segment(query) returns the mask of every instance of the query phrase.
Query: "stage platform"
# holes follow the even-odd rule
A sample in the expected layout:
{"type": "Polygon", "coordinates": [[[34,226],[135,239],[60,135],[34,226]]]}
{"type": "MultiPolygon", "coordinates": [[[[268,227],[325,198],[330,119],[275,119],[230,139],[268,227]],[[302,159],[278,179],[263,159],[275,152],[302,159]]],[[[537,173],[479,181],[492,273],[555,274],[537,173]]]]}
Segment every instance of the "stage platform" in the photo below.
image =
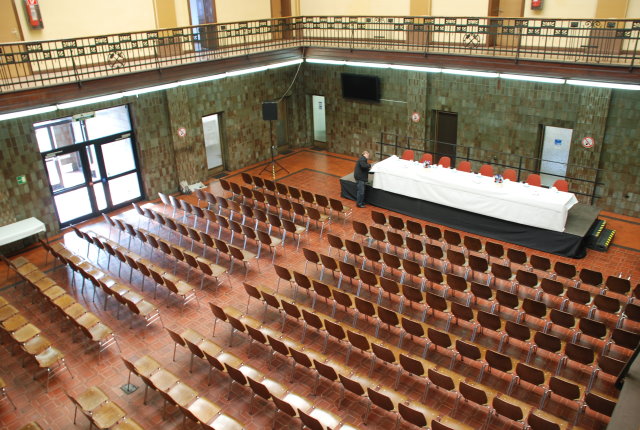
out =
{"type": "MultiPolygon", "coordinates": [[[[375,206],[470,233],[487,237],[570,258],[583,258],[586,254],[587,235],[590,228],[596,220],[600,210],[592,206],[578,203],[571,208],[569,212],[564,232],[559,232],[523,225],[465,211],[373,188],[370,181],[366,188],[366,203],[375,206]]],[[[352,200],[356,200],[356,184],[352,173],[340,179],[342,197],[352,200]]]]}

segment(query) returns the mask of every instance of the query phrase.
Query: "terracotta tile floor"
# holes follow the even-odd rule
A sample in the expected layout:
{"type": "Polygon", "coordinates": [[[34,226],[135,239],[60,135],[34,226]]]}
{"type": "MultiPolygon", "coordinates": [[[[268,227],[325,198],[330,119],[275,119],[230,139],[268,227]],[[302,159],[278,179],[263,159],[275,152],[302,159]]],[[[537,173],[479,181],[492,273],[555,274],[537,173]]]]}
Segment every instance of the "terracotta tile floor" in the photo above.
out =
{"type": "MultiPolygon", "coordinates": [[[[162,418],[163,400],[158,394],[150,392],[148,404],[143,406],[144,387],[141,380],[133,375],[132,382],[141,388],[128,396],[119,388],[127,382],[127,372],[116,348],[107,349],[99,365],[96,351],[87,352],[87,343],[53,312],[43,306],[33,293],[15,285],[16,277],[2,265],[0,275],[3,285],[1,294],[39,328],[65,354],[74,379],[64,372],[51,381],[49,394],[45,393],[42,379],[32,381],[33,364],[22,367],[22,351],[13,355],[8,342],[0,346],[0,359],[4,363],[0,372],[17,407],[15,412],[6,401],[0,407],[0,426],[11,430],[35,420],[45,428],[56,429],[74,428],[72,403],[65,397],[65,392],[76,394],[96,384],[146,428],[178,428],[182,423],[182,415],[168,406],[166,420],[162,418]]],[[[143,335],[140,321],[136,321],[133,330],[129,329],[130,314],[123,309],[118,320],[114,301],[103,311],[102,296],[95,303],[91,301],[92,290],[89,286],[83,295],[71,285],[71,272],[65,268],[52,269],[51,258],[46,266],[43,248],[34,247],[22,254],[41,268],[117,333],[123,356],[131,359],[148,353],[205,396],[223,407],[224,411],[246,425],[247,429],[270,428],[275,410],[272,403],[256,400],[253,415],[249,413],[250,393],[248,389],[234,385],[230,400],[226,400],[229,376],[214,371],[211,385],[207,385],[208,365],[196,359],[192,373],[189,372],[189,353],[178,347],[176,362],[172,361],[174,344],[159,324],[152,325],[143,335]]],[[[207,302],[245,310],[247,296],[242,287],[243,270],[235,268],[230,286],[226,280],[218,289],[206,288],[200,292],[200,307],[191,302],[182,313],[175,297],[167,300],[165,290],[159,289],[159,297],[154,300],[149,287],[142,294],[160,308],[164,324],[179,331],[188,327],[210,336],[213,320],[207,302]]],[[[321,151],[299,150],[279,158],[279,162],[291,172],[278,171],[278,176],[286,184],[337,197],[340,191],[339,178],[352,170],[355,158],[321,151]]],[[[612,246],[607,253],[589,251],[585,259],[573,261],[580,268],[585,266],[611,274],[623,273],[636,283],[640,276],[639,225],[637,220],[616,216],[624,227],[617,233],[627,247],[612,246]]],[[[249,356],[249,341],[242,335],[236,335],[230,351],[299,394],[310,395],[315,379],[314,373],[298,366],[293,382],[289,382],[290,363],[276,355],[271,370],[266,367],[268,352],[263,345],[254,345],[249,356]]],[[[316,399],[320,404],[355,425],[364,427],[362,417],[367,407],[366,400],[347,393],[341,411],[336,407],[340,392],[339,385],[324,383],[316,399]]],[[[248,282],[274,287],[277,279],[268,255],[260,259],[261,273],[252,268],[246,278],[248,282]]],[[[461,403],[453,417],[476,428],[480,427],[486,416],[486,411],[461,403]]],[[[424,381],[405,375],[401,379],[399,392],[417,401],[424,389],[424,381]]],[[[292,269],[303,270],[304,256],[289,243],[285,255],[279,254],[275,261],[292,269]]],[[[450,413],[454,402],[451,396],[431,388],[427,404],[438,408],[444,416],[450,413]]],[[[396,416],[373,407],[367,429],[392,428],[396,416]]],[[[317,230],[313,229],[301,245],[326,253],[328,246],[324,237],[321,241],[317,230]]],[[[59,236],[72,249],[84,256],[88,245],[70,232],[59,236]]],[[[546,410],[570,420],[574,413],[568,403],[552,402],[546,410]]],[[[354,350],[350,365],[366,372],[369,365],[369,356],[354,350]]],[[[228,346],[230,327],[219,321],[213,341],[228,346]]],[[[346,347],[330,340],[329,352],[339,363],[344,363],[346,347]]],[[[396,373],[379,366],[373,375],[385,384],[392,384],[396,373]]],[[[309,329],[305,343],[308,349],[321,349],[322,336],[309,329]]],[[[82,227],[108,236],[109,230],[100,218],[86,223],[82,227]]],[[[334,234],[351,238],[351,224],[337,221],[330,229],[334,234]]],[[[298,428],[299,422],[279,413],[275,428],[298,428]]],[[[284,333],[299,340],[302,326],[289,319],[284,333]]],[[[586,415],[580,422],[583,428],[604,428],[606,424],[586,415]]],[[[97,259],[97,248],[90,247],[89,258],[105,269],[107,261],[104,252],[97,259]]],[[[517,387],[514,396],[536,403],[539,396],[517,387]]],[[[280,319],[276,311],[267,309],[266,324],[278,329],[280,319]]],[[[485,384],[501,389],[506,388],[506,382],[491,375],[484,378],[485,384]]],[[[140,220],[133,210],[124,210],[119,215],[135,226],[140,220]]],[[[262,305],[252,299],[248,313],[257,318],[262,318],[262,305]]],[[[502,419],[494,418],[490,427],[494,429],[518,428],[502,419]]],[[[353,219],[369,221],[371,207],[354,211],[353,219]]],[[[134,251],[149,257],[150,251],[134,240],[131,245],[134,251]]],[[[170,269],[174,263],[154,253],[153,261],[170,269]]],[[[131,284],[138,293],[142,277],[134,272],[131,284]]],[[[449,361],[440,355],[431,352],[429,357],[443,366],[449,361]]],[[[215,195],[222,192],[218,181],[212,181],[208,187],[215,195]]],[[[258,175],[265,163],[242,169],[258,175]]],[[[118,263],[112,260],[108,270],[117,277],[118,263]]],[[[130,269],[122,268],[122,282],[128,283],[130,269]]],[[[280,293],[292,296],[290,287],[282,283],[280,293]]],[[[241,183],[239,172],[233,172],[227,178],[241,183]]],[[[614,393],[610,385],[599,383],[597,388],[614,393]]],[[[421,352],[422,345],[409,343],[412,352],[421,352]]],[[[346,322],[352,318],[339,311],[336,316],[346,322]]],[[[78,425],[87,426],[87,419],[79,415],[78,425]]],[[[397,333],[386,335],[392,343],[397,341],[397,333]]],[[[465,374],[476,376],[476,370],[465,369],[465,374]]],[[[183,198],[195,204],[195,197],[191,195],[183,198]]],[[[310,303],[309,298],[299,295],[301,302],[310,303]]],[[[179,267],[177,275],[186,276],[185,270],[179,267]]],[[[311,266],[307,274],[318,275],[311,266]]],[[[361,318],[357,327],[362,328],[366,325],[361,318]]],[[[464,331],[452,325],[454,333],[464,331]]],[[[161,204],[151,202],[156,208],[163,209],[161,204]]],[[[402,421],[402,428],[412,427],[402,421]]],[[[123,236],[121,243],[126,244],[128,239],[123,236]]],[[[542,367],[545,360],[537,359],[542,367]]]]}

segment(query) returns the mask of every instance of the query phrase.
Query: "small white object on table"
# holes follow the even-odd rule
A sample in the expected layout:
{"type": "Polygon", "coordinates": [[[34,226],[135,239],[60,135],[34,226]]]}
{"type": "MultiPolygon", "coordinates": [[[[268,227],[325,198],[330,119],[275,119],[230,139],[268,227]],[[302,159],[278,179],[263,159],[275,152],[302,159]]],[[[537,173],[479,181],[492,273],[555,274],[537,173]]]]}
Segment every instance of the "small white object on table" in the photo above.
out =
{"type": "Polygon", "coordinates": [[[46,227],[44,223],[36,218],[33,217],[0,227],[0,246],[6,245],[31,236],[41,233],[46,232],[46,227]]]}
{"type": "Polygon", "coordinates": [[[375,173],[373,183],[374,188],[471,212],[521,224],[560,232],[564,230],[569,209],[578,202],[574,194],[525,184],[506,180],[501,183],[495,183],[494,178],[437,166],[426,168],[420,163],[401,159],[394,155],[373,165],[371,172],[375,173]]]}

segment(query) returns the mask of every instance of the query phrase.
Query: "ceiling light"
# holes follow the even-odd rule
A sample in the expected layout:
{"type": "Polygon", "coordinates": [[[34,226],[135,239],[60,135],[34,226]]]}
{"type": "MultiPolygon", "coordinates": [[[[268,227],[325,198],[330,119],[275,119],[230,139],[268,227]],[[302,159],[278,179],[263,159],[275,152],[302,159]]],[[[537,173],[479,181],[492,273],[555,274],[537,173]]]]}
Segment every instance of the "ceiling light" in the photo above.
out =
{"type": "Polygon", "coordinates": [[[615,89],[632,90],[640,90],[640,85],[625,84],[621,84],[604,82],[591,81],[575,80],[569,79],[565,82],[570,85],[583,86],[594,87],[615,89]]]}
{"type": "Polygon", "coordinates": [[[214,80],[218,80],[226,77],[226,73],[220,73],[222,74],[211,75],[203,77],[185,80],[179,82],[179,85],[182,86],[200,83],[212,81],[214,80]]]}
{"type": "Polygon", "coordinates": [[[0,115],[0,121],[3,121],[13,119],[45,113],[51,112],[57,110],[57,108],[54,104],[54,106],[49,106],[20,111],[14,112],[9,113],[0,115]]]}
{"type": "Polygon", "coordinates": [[[522,75],[512,74],[506,74],[500,73],[499,76],[501,78],[513,80],[525,81],[546,83],[557,84],[561,84],[565,83],[565,79],[543,77],[537,76],[522,75]]]}
{"type": "Polygon", "coordinates": [[[390,64],[382,63],[361,62],[351,61],[346,61],[346,65],[349,66],[359,67],[378,68],[388,68],[392,66],[390,64]]]}
{"type": "Polygon", "coordinates": [[[128,91],[122,93],[122,96],[137,96],[153,92],[161,91],[177,87],[182,84],[175,82],[173,83],[166,84],[136,89],[128,91]]]}
{"type": "Polygon", "coordinates": [[[320,59],[308,58],[304,60],[309,63],[321,64],[336,65],[345,65],[346,61],[334,60],[328,60],[320,59]]]}
{"type": "Polygon", "coordinates": [[[229,77],[237,76],[254,73],[264,71],[268,69],[268,66],[258,66],[260,67],[256,67],[247,69],[238,70],[226,73],[226,76],[229,77]]]}
{"type": "Polygon", "coordinates": [[[301,59],[295,59],[297,60],[293,60],[274,64],[270,65],[267,66],[267,69],[272,69],[290,66],[291,65],[296,65],[301,63],[304,61],[301,59]]]}
{"type": "Polygon", "coordinates": [[[104,102],[119,99],[123,97],[123,93],[116,93],[112,94],[85,99],[72,101],[70,102],[58,104],[57,107],[59,109],[67,109],[86,105],[104,102]]]}
{"type": "Polygon", "coordinates": [[[457,75],[472,76],[477,77],[494,78],[498,78],[498,73],[488,72],[483,72],[467,70],[451,69],[442,69],[442,73],[457,75]]]}
{"type": "Polygon", "coordinates": [[[402,70],[433,73],[438,73],[442,71],[442,69],[440,68],[428,67],[419,66],[399,65],[390,65],[390,69],[402,70]]]}

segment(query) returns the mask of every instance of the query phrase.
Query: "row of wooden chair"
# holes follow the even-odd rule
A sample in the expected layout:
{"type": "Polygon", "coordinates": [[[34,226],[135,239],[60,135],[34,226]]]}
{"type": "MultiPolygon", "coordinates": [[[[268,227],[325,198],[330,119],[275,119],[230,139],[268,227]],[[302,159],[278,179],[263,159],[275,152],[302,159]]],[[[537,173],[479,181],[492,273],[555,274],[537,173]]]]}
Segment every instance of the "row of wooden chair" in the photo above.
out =
{"type": "Polygon", "coordinates": [[[178,262],[184,263],[188,267],[187,281],[192,269],[201,274],[200,290],[204,287],[205,277],[214,278],[219,285],[220,277],[226,274],[230,285],[231,281],[229,273],[232,268],[232,264],[229,270],[217,264],[221,253],[225,254],[232,263],[234,258],[245,258],[245,253],[237,249],[232,252],[222,240],[212,238],[209,234],[173,221],[173,219],[157,214],[156,219],[162,219],[166,225],[171,225],[170,229],[179,233],[180,239],[178,244],[170,242],[151,232],[141,228],[137,228],[121,220],[105,216],[113,226],[129,235],[130,239],[134,238],[140,241],[141,247],[146,244],[151,248],[151,259],[155,249],[160,250],[164,255],[173,259],[174,263],[173,273],[175,274],[178,262]],[[215,264],[204,256],[207,246],[217,251],[217,258],[215,264]],[[192,252],[194,243],[201,243],[203,247],[203,256],[192,252]],[[191,251],[180,245],[182,238],[189,238],[192,242],[191,251]]]}
{"type": "MultiPolygon", "coordinates": [[[[252,413],[254,400],[259,397],[265,400],[271,400],[277,408],[272,424],[275,429],[278,412],[283,412],[293,418],[299,418],[304,426],[314,429],[322,429],[327,428],[348,430],[356,428],[347,423],[342,422],[340,418],[323,408],[319,404],[291,391],[288,387],[269,378],[259,371],[247,365],[239,358],[194,330],[187,329],[181,333],[166,329],[174,342],[174,362],[176,347],[179,345],[187,349],[191,354],[190,367],[191,372],[194,357],[198,357],[208,363],[210,367],[208,381],[209,385],[213,369],[228,373],[230,380],[228,396],[230,396],[234,382],[239,385],[249,387],[252,392],[250,403],[250,413],[252,413]]],[[[220,309],[213,304],[212,308],[220,309]]]]}
{"type": "Polygon", "coordinates": [[[74,425],[76,422],[78,408],[86,416],[89,421],[90,425],[100,429],[125,430],[143,430],[143,427],[127,414],[117,403],[113,402],[103,390],[95,385],[76,395],[66,394],[75,407],[74,414],[74,425]]]}
{"type": "MultiPolygon", "coordinates": [[[[157,287],[160,286],[167,288],[167,297],[174,295],[182,300],[181,313],[188,303],[194,300],[199,304],[199,300],[197,295],[193,286],[170,273],[165,271],[163,267],[159,266],[131,251],[125,247],[118,244],[93,232],[88,232],[82,235],[100,249],[104,249],[108,253],[109,257],[107,264],[108,268],[110,257],[114,256],[120,261],[119,272],[122,264],[127,264],[130,268],[130,283],[134,269],[142,275],[142,284],[141,288],[144,292],[144,282],[146,278],[150,278],[154,283],[154,300],[157,296],[157,287]]],[[[190,258],[201,258],[198,256],[188,256],[179,250],[172,250],[172,254],[184,255],[185,259],[190,258]]],[[[205,261],[203,264],[211,265],[211,262],[205,261]]]]}
{"type": "MultiPolygon", "coordinates": [[[[192,268],[198,269],[195,264],[200,260],[205,260],[206,249],[210,248],[216,251],[216,263],[207,264],[199,268],[208,276],[217,278],[226,272],[230,283],[230,275],[236,262],[243,263],[247,275],[250,262],[255,259],[258,270],[260,271],[259,254],[231,245],[235,231],[231,230],[231,240],[227,243],[221,239],[212,237],[208,232],[200,230],[195,227],[190,227],[171,218],[154,211],[150,211],[156,222],[179,235],[179,241],[177,245],[168,243],[163,239],[143,229],[131,227],[126,231],[140,240],[142,244],[146,243],[154,249],[159,249],[167,255],[175,257],[179,261],[183,261],[192,268]],[[229,259],[229,271],[218,265],[221,254],[229,259]],[[183,252],[191,253],[194,258],[186,261],[172,249],[177,249],[183,252]],[[192,252],[196,243],[203,247],[202,258],[192,252]],[[183,237],[191,241],[190,252],[181,246],[183,237]]],[[[245,233],[240,225],[236,223],[238,232],[245,233]]],[[[219,216],[221,225],[226,222],[226,218],[219,216]]],[[[230,228],[230,223],[225,224],[230,228]]]]}
{"type": "Polygon", "coordinates": [[[31,358],[35,363],[38,368],[33,374],[33,379],[36,379],[41,371],[46,373],[46,390],[48,393],[49,382],[55,375],[67,370],[73,379],[73,375],[67,366],[64,358],[64,354],[59,350],[42,334],[40,329],[33,324],[3,297],[0,297],[0,327],[3,333],[25,352],[25,360],[23,360],[23,367],[27,358],[31,358]]]}
{"type": "MultiPolygon", "coordinates": [[[[631,302],[621,302],[615,297],[603,294],[601,290],[591,291],[583,286],[566,286],[556,280],[544,277],[540,278],[534,273],[519,268],[514,274],[510,267],[494,262],[490,266],[484,258],[470,254],[467,259],[462,253],[449,249],[445,255],[439,247],[426,243],[427,256],[438,260],[440,264],[437,269],[407,259],[366,247],[360,247],[359,243],[328,235],[330,250],[334,248],[344,252],[344,261],[351,254],[357,263],[357,257],[362,258],[363,267],[368,260],[374,269],[374,263],[379,263],[382,277],[388,268],[399,272],[401,282],[408,276],[420,279],[423,289],[426,281],[439,283],[436,278],[449,277],[458,277],[454,272],[461,273],[466,283],[469,278],[474,282],[489,286],[495,289],[503,289],[525,298],[532,297],[539,301],[546,294],[560,298],[558,309],[565,310],[571,307],[573,313],[593,318],[597,314],[609,327],[621,327],[625,321],[630,321],[628,330],[640,333],[640,306],[631,302]],[[446,273],[439,276],[437,272],[446,273]]],[[[421,247],[421,241],[407,237],[408,242],[414,241],[421,247]]],[[[315,259],[311,252],[306,251],[310,258],[315,259]]],[[[413,247],[414,252],[419,250],[413,247]]]]}
{"type": "MultiPolygon", "coordinates": [[[[139,315],[144,322],[146,328],[155,322],[160,321],[161,325],[164,326],[159,310],[155,305],[148,301],[141,295],[128,287],[112,278],[88,261],[66,248],[64,244],[58,242],[52,245],[41,242],[46,250],[65,266],[69,266],[74,273],[78,272],[82,276],[83,282],[81,293],[83,293],[85,280],[89,280],[93,287],[93,298],[95,301],[95,295],[98,290],[104,291],[104,309],[107,310],[108,297],[113,297],[118,303],[117,314],[117,318],[119,318],[120,307],[125,307],[130,311],[132,315],[139,315]]],[[[134,319],[132,316],[129,328],[133,327],[134,319]]],[[[72,278],[72,285],[75,281],[75,275],[72,278]]]]}
{"type": "Polygon", "coordinates": [[[126,367],[129,371],[129,382],[132,372],[140,377],[145,384],[144,404],[146,404],[147,394],[149,388],[159,393],[164,398],[163,413],[163,420],[165,419],[167,402],[172,405],[183,414],[183,425],[187,418],[207,429],[243,430],[244,426],[234,418],[224,413],[220,406],[203,396],[196,390],[191,387],[174,374],[166,369],[157,361],[148,354],[134,361],[121,357],[126,367]]]}
{"type": "MultiPolygon", "coordinates": [[[[628,356],[640,341],[640,335],[620,328],[616,325],[607,324],[589,318],[591,313],[579,318],[579,325],[572,314],[565,312],[566,301],[559,307],[547,306],[545,302],[529,298],[525,295],[522,301],[517,294],[495,287],[495,301],[492,289],[483,284],[466,281],[463,277],[453,274],[444,275],[436,269],[426,268],[422,272],[419,265],[407,260],[402,260],[403,275],[399,283],[384,277],[379,277],[371,272],[357,268],[351,264],[304,248],[304,254],[308,262],[319,263],[322,270],[320,280],[327,269],[334,274],[339,273],[338,287],[345,276],[358,282],[357,296],[365,284],[370,290],[378,290],[378,304],[384,290],[390,294],[401,294],[399,308],[401,313],[405,298],[412,304],[426,305],[427,301],[424,293],[427,285],[431,291],[442,297],[443,301],[454,303],[455,296],[447,294],[452,291],[466,295],[466,305],[479,310],[478,297],[490,303],[490,313],[503,310],[512,311],[514,322],[519,323],[528,316],[535,321],[543,324],[546,333],[556,324],[568,329],[573,342],[577,341],[582,334],[594,338],[591,343],[598,344],[605,353],[614,343],[630,351],[622,352],[628,356]],[[405,272],[422,279],[421,288],[417,289],[402,283],[405,272]]],[[[582,304],[579,300],[582,290],[569,286],[566,299],[582,304]],[[577,299],[572,296],[574,291],[577,299]]],[[[637,310],[636,304],[628,304],[630,318],[635,321],[637,310]]],[[[276,270],[280,278],[292,278],[277,265],[276,270]]],[[[423,319],[428,308],[424,306],[423,319]]],[[[598,295],[595,299],[608,297],[598,295]]],[[[550,283],[556,282],[545,278],[550,283]]]]}
{"type": "MultiPolygon", "coordinates": [[[[254,190],[260,189],[264,192],[278,195],[314,206],[321,208],[329,217],[333,218],[335,212],[336,216],[342,216],[344,220],[352,214],[352,208],[343,204],[341,200],[316,193],[296,187],[273,181],[269,179],[243,173],[242,178],[246,185],[254,190]]],[[[238,194],[238,185],[230,181],[228,183],[234,196],[238,194]]],[[[248,198],[247,192],[252,190],[240,185],[240,192],[243,197],[248,198]]],[[[227,190],[224,178],[219,182],[225,191],[227,190]]]]}
{"type": "MultiPolygon", "coordinates": [[[[258,321],[247,315],[242,314],[234,308],[229,307],[222,309],[212,307],[218,316],[225,318],[234,330],[246,333],[252,341],[256,341],[269,348],[269,362],[277,354],[291,360],[292,366],[291,377],[294,376],[296,365],[300,365],[315,373],[317,383],[313,390],[316,392],[321,377],[341,384],[341,394],[338,406],[340,408],[347,391],[365,399],[367,403],[367,408],[363,418],[366,425],[373,405],[396,415],[395,428],[399,428],[401,419],[416,425],[425,426],[429,420],[432,429],[441,430],[464,429],[471,428],[456,420],[443,414],[421,403],[412,402],[405,396],[348,366],[342,366],[329,359],[326,355],[319,353],[284,335],[277,331],[264,327],[258,321]]],[[[326,427],[313,425],[312,429],[322,429],[326,427]]]]}
{"type": "MultiPolygon", "coordinates": [[[[409,235],[426,243],[436,244],[442,247],[444,251],[452,247],[457,248],[467,255],[471,252],[501,261],[507,265],[522,266],[531,271],[537,271],[544,276],[554,279],[558,278],[576,286],[585,285],[608,291],[625,296],[625,299],[631,299],[630,294],[640,295],[640,283],[632,293],[630,278],[624,278],[620,276],[610,275],[605,279],[602,273],[588,268],[577,270],[576,266],[559,260],[553,262],[548,258],[534,253],[528,254],[524,251],[509,247],[506,252],[502,244],[488,240],[483,240],[474,236],[464,235],[464,237],[454,231],[446,229],[442,231],[439,227],[427,223],[423,225],[418,222],[393,215],[386,216],[383,212],[372,211],[372,222],[378,226],[399,232],[405,237],[409,235]]],[[[378,237],[374,239],[367,224],[353,221],[354,236],[359,235],[366,239],[376,240],[389,244],[390,240],[378,231],[374,232],[378,237]]],[[[393,240],[399,245],[397,236],[393,236],[393,240]]]]}
{"type": "Polygon", "coordinates": [[[19,257],[20,267],[16,267],[15,263],[9,262],[10,266],[20,275],[26,284],[30,286],[44,301],[59,311],[70,324],[92,342],[91,347],[95,346],[98,351],[98,363],[100,363],[102,352],[114,345],[120,349],[114,332],[96,316],[79,303],[43,271],[23,257],[19,257]]]}
{"type": "MultiPolygon", "coordinates": [[[[247,290],[257,291],[260,298],[268,305],[288,314],[296,320],[304,320],[305,326],[310,325],[320,331],[325,331],[327,337],[335,337],[339,342],[346,341],[348,346],[347,361],[353,347],[371,356],[370,375],[374,367],[375,360],[379,359],[386,365],[392,365],[397,368],[396,389],[403,370],[413,375],[427,380],[423,400],[426,396],[426,392],[431,384],[455,396],[457,402],[464,394],[465,388],[467,393],[472,392],[467,400],[478,403],[491,411],[489,399],[495,398],[498,392],[478,382],[472,382],[456,372],[442,368],[433,369],[433,364],[425,360],[371,336],[365,332],[347,327],[332,318],[319,316],[311,309],[301,304],[297,304],[265,287],[257,288],[245,283],[247,290]],[[462,387],[462,381],[468,387],[462,387]],[[473,400],[485,398],[483,401],[473,400]],[[460,387],[457,392],[456,385],[460,387]]],[[[528,410],[533,411],[536,407],[507,396],[500,395],[502,402],[521,406],[519,414],[505,415],[517,421],[528,414],[522,412],[528,410]]],[[[486,355],[488,362],[482,369],[493,370],[502,370],[503,355],[495,353],[486,355]]],[[[612,400],[590,391],[593,408],[598,408],[602,402],[609,404],[612,400]]],[[[456,344],[465,355],[469,351],[479,351],[475,348],[467,349],[462,346],[470,344],[460,340],[456,344]]],[[[240,325],[227,312],[226,316],[232,326],[236,330],[244,331],[240,325]]],[[[546,425],[555,423],[559,427],[540,427],[543,428],[556,428],[565,427],[560,419],[554,419],[546,425]]],[[[216,318],[224,319],[225,315],[213,310],[216,318]]],[[[475,361],[469,356],[460,354],[461,363],[470,358],[475,361]]],[[[516,374],[512,381],[520,381],[520,376],[516,374]]],[[[556,394],[563,396],[564,392],[559,388],[556,394]]],[[[258,340],[250,331],[246,330],[254,340],[258,340]]],[[[555,380],[566,381],[554,376],[555,380]]],[[[255,298],[255,292],[251,293],[255,298]]],[[[481,369],[480,379],[483,373],[481,369]]],[[[582,412],[578,409],[577,414],[582,412]]]]}
{"type": "MultiPolygon", "coordinates": [[[[334,317],[337,306],[342,306],[347,313],[353,312],[352,326],[356,326],[357,318],[362,314],[368,323],[370,318],[377,322],[374,336],[378,337],[380,328],[384,323],[390,331],[393,327],[399,331],[399,347],[407,334],[423,339],[427,336],[424,353],[432,343],[451,351],[451,365],[455,362],[456,355],[466,355],[464,350],[456,350],[460,342],[467,349],[474,349],[473,354],[466,354],[479,357],[484,348],[477,345],[476,338],[478,333],[483,334],[486,330],[501,339],[496,352],[501,353],[502,347],[512,341],[527,355],[526,364],[531,361],[538,349],[555,358],[556,376],[566,366],[568,359],[592,369],[587,388],[591,388],[598,373],[604,368],[611,383],[611,377],[615,377],[625,363],[608,356],[601,354],[596,365],[593,349],[568,341],[564,341],[546,331],[542,332],[512,321],[502,321],[499,316],[480,310],[476,313],[471,308],[454,302],[448,303],[440,296],[427,292],[424,315],[430,309],[434,316],[436,311],[448,319],[444,330],[448,331],[452,320],[464,330],[468,330],[467,324],[472,330],[470,341],[459,339],[455,336],[439,332],[426,324],[422,324],[411,317],[376,304],[342,290],[338,289],[294,271],[293,277],[289,277],[296,285],[314,294],[311,308],[315,310],[315,306],[318,296],[328,302],[333,301],[331,317],[334,317]]],[[[254,290],[245,283],[245,289],[250,297],[258,298],[254,290]]],[[[288,313],[296,315],[294,311],[288,313]]],[[[289,305],[283,304],[285,308],[289,305]]]]}

